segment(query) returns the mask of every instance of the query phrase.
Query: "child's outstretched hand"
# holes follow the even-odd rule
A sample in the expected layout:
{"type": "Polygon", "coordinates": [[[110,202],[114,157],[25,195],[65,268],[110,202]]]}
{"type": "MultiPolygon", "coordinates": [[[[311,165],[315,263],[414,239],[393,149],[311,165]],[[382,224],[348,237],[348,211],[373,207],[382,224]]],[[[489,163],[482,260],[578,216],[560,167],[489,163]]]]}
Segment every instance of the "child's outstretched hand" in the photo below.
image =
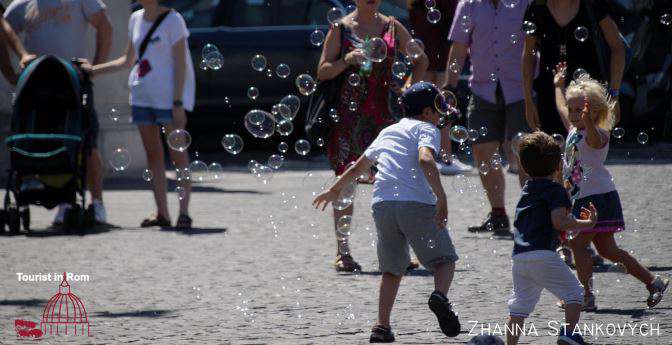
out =
{"type": "Polygon", "coordinates": [[[593,203],[589,203],[589,208],[582,207],[581,210],[580,215],[580,219],[585,220],[589,220],[590,222],[590,228],[594,227],[597,222],[598,216],[597,211],[593,203]]]}
{"type": "Polygon", "coordinates": [[[554,85],[557,87],[564,88],[565,86],[565,79],[567,70],[566,63],[567,62],[562,61],[556,65],[554,77],[554,85]]]}
{"type": "Polygon", "coordinates": [[[338,198],[339,194],[339,192],[330,189],[316,196],[312,204],[316,209],[319,209],[320,205],[322,205],[322,209],[320,210],[324,211],[326,207],[329,203],[334,201],[338,198]]]}

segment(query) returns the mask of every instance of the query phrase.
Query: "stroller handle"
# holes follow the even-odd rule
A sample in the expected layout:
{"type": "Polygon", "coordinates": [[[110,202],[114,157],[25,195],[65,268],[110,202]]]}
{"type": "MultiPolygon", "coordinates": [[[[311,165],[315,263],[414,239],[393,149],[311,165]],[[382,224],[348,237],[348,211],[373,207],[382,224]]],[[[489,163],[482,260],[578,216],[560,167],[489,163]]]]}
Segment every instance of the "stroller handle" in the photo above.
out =
{"type": "Polygon", "coordinates": [[[80,142],[83,141],[81,137],[73,135],[59,134],[19,134],[8,137],[4,142],[9,146],[8,150],[13,151],[25,156],[36,158],[49,158],[67,150],[66,146],[63,146],[54,150],[46,152],[31,152],[12,145],[13,143],[26,140],[56,140],[80,142]]]}

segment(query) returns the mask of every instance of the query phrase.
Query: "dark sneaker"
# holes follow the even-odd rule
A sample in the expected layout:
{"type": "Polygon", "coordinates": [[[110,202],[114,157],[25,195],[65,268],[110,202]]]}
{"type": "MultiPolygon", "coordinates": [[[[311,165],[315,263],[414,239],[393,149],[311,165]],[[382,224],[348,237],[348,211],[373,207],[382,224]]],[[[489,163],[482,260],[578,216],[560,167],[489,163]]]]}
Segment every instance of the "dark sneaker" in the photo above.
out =
{"type": "Polygon", "coordinates": [[[586,344],[581,335],[577,333],[569,333],[565,330],[564,326],[560,331],[557,342],[558,345],[584,345],[586,344]]]}
{"type": "Polygon", "coordinates": [[[441,329],[444,334],[449,337],[456,337],[460,332],[461,327],[459,321],[458,316],[452,311],[452,307],[447,298],[444,294],[438,291],[434,291],[430,296],[428,303],[430,309],[437,317],[441,329]]]}
{"type": "Polygon", "coordinates": [[[394,335],[391,331],[391,327],[381,326],[383,325],[378,325],[373,327],[370,337],[370,343],[390,343],[395,341],[394,335]]]}
{"type": "Polygon", "coordinates": [[[669,279],[661,279],[660,276],[656,276],[654,280],[651,284],[647,286],[650,294],[647,300],[647,305],[650,309],[654,307],[663,299],[663,294],[666,290],[669,283],[669,279]]]}
{"type": "Polygon", "coordinates": [[[604,265],[604,258],[602,257],[593,250],[591,246],[588,246],[588,252],[590,253],[593,266],[600,266],[604,265]]]}
{"type": "Polygon", "coordinates": [[[481,225],[477,226],[472,226],[468,228],[468,231],[473,233],[488,232],[492,232],[495,234],[510,234],[510,226],[508,216],[505,215],[501,216],[496,216],[489,212],[488,216],[481,225]]]}

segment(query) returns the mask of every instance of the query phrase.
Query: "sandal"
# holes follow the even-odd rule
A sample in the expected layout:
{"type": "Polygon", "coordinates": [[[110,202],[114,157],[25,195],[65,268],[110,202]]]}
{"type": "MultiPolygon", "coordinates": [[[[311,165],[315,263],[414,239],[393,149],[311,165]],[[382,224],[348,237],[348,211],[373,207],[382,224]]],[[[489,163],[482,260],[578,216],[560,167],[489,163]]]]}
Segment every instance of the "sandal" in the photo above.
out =
{"type": "Polygon", "coordinates": [[[351,255],[347,254],[337,254],[336,258],[333,265],[337,272],[350,272],[361,271],[361,266],[353,259],[351,255]]]}
{"type": "Polygon", "coordinates": [[[372,329],[370,337],[370,343],[390,343],[395,341],[394,335],[391,331],[390,327],[379,325],[375,325],[372,329]]]}
{"type": "Polygon", "coordinates": [[[409,271],[416,269],[417,269],[421,266],[420,265],[417,259],[412,259],[409,264],[406,270],[409,271]]]}
{"type": "Polygon", "coordinates": [[[192,219],[187,215],[180,215],[177,220],[175,227],[178,230],[184,231],[187,230],[191,230],[192,226],[192,219]]]}
{"type": "Polygon", "coordinates": [[[145,219],[142,221],[140,226],[144,228],[149,227],[153,227],[157,226],[163,228],[170,227],[171,225],[170,220],[169,220],[164,217],[160,215],[156,215],[153,219],[149,218],[145,219]]]}

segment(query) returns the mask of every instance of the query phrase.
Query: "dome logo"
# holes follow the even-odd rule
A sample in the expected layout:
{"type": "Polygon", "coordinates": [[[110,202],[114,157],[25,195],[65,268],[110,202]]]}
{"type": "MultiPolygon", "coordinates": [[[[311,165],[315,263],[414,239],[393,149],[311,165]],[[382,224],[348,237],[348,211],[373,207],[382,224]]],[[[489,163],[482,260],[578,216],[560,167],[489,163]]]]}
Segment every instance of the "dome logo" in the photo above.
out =
{"type": "Polygon", "coordinates": [[[37,323],[25,320],[15,320],[15,328],[16,332],[19,337],[26,337],[39,338],[48,333],[50,335],[83,335],[90,336],[90,331],[87,313],[84,304],[81,299],[71,292],[70,284],[68,283],[66,273],[64,273],[58,292],[50,298],[44,308],[40,325],[40,329],[36,328],[37,323]]]}

